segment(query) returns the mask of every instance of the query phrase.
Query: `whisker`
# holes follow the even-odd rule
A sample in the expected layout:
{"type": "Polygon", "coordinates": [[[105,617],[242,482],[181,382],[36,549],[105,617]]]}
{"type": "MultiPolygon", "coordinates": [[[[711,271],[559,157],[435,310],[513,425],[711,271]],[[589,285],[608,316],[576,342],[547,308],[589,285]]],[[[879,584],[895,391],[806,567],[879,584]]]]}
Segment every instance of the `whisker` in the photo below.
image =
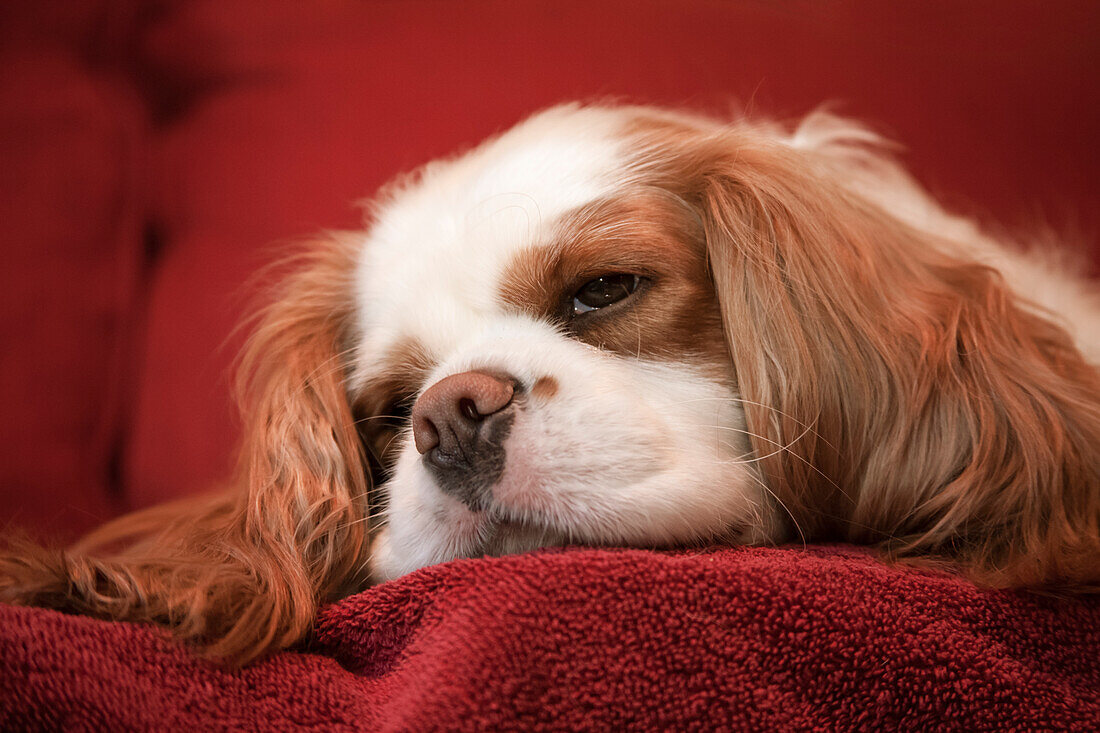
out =
{"type": "Polygon", "coordinates": [[[709,397],[695,398],[665,403],[669,407],[699,402],[714,401],[731,402],[735,401],[743,404],[757,406],[771,410],[783,417],[787,418],[801,427],[808,428],[810,432],[827,445],[837,451],[836,447],[831,442],[827,440],[810,425],[795,418],[787,413],[772,406],[763,403],[745,399],[738,396],[731,396],[729,397],[709,397]]]}
{"type": "Polygon", "coordinates": [[[382,414],[384,415],[376,415],[355,419],[353,424],[358,424],[368,422],[374,420],[382,420],[387,419],[403,421],[403,422],[409,419],[407,415],[382,414]]]}
{"type": "MultiPolygon", "coordinates": [[[[707,429],[725,430],[738,433],[761,440],[777,447],[776,451],[753,460],[759,460],[770,457],[790,448],[800,439],[807,434],[805,430],[788,444],[784,445],[768,437],[744,429],[727,426],[706,424],[707,429]]],[[[811,462],[797,453],[791,451],[790,455],[800,461],[828,482],[839,492],[851,501],[853,499],[843,488],[811,462]]],[[[733,462],[747,463],[753,461],[736,458],[733,462]]],[[[737,447],[730,444],[725,444],[729,447],[737,447]]]]}
{"type": "Polygon", "coordinates": [[[754,481],[781,506],[790,518],[791,522],[799,536],[804,550],[808,542],[806,536],[793,512],[789,508],[775,492],[767,486],[766,482],[749,472],[749,477],[754,481]]]}

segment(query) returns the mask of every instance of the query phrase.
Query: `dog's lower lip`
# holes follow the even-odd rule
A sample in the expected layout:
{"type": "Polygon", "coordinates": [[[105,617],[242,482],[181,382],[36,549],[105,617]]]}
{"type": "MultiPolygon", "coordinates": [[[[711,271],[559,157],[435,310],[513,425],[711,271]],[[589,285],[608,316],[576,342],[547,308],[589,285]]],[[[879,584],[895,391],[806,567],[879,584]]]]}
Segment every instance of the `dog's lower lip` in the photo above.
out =
{"type": "Polygon", "coordinates": [[[564,540],[559,534],[538,525],[512,520],[503,520],[489,526],[477,551],[478,555],[492,557],[520,554],[541,548],[560,545],[564,540]]]}
{"type": "Polygon", "coordinates": [[[519,518],[509,515],[497,506],[485,513],[485,525],[486,535],[490,538],[486,544],[491,545],[505,538],[518,538],[533,534],[546,537],[554,533],[551,528],[527,518],[519,518]]]}
{"type": "Polygon", "coordinates": [[[530,525],[522,521],[509,516],[506,512],[502,511],[499,507],[493,506],[478,513],[483,514],[486,522],[486,527],[494,531],[529,528],[530,525]]]}
{"type": "Polygon", "coordinates": [[[492,526],[499,531],[516,531],[541,530],[542,528],[537,525],[532,524],[528,522],[505,518],[493,520],[492,526]]]}

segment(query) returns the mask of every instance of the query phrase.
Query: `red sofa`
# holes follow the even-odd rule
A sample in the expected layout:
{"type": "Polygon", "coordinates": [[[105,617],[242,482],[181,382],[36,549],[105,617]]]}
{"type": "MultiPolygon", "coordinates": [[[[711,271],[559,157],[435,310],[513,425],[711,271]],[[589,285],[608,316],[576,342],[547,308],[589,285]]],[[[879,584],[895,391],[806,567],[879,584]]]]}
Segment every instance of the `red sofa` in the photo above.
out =
{"type": "Polygon", "coordinates": [[[40,536],[67,539],[118,513],[210,487],[229,473],[237,430],[226,374],[242,335],[233,329],[250,307],[250,276],[285,244],[320,230],[358,226],[361,201],[393,175],[484,138],[540,108],[565,100],[615,98],[725,112],[735,107],[791,119],[826,101],[906,144],[905,158],[921,179],[958,209],[1014,226],[1051,227],[1080,237],[1096,263],[1100,191],[1100,5],[1090,0],[1036,3],[1019,0],[841,0],[819,3],[796,0],[593,0],[351,1],[322,2],[129,0],[80,2],[7,3],[0,10],[0,249],[0,528],[18,525],[40,536]]]}

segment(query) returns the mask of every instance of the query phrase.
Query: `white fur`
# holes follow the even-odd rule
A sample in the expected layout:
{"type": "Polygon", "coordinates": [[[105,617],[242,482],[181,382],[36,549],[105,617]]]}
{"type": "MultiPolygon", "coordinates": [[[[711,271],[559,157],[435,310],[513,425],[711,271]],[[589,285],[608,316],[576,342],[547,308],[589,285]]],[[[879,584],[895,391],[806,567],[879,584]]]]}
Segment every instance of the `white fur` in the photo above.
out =
{"type": "Polygon", "coordinates": [[[456,161],[429,165],[381,210],[364,251],[357,279],[364,354],[379,356],[392,344],[409,337],[418,338],[441,358],[451,351],[457,338],[500,309],[495,296],[502,270],[518,248],[538,244],[561,215],[615,189],[623,155],[614,133],[618,120],[609,110],[561,107],[531,119],[456,161]]]}

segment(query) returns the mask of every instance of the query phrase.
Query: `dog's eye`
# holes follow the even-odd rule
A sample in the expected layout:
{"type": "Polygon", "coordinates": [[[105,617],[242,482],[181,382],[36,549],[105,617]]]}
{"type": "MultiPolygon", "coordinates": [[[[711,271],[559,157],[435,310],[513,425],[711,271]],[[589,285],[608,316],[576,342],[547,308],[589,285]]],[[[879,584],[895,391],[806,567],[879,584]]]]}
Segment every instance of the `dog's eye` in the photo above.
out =
{"type": "Polygon", "coordinates": [[[584,284],[574,295],[572,303],[572,314],[576,316],[602,308],[625,299],[634,293],[642,282],[642,278],[637,275],[629,274],[611,274],[599,277],[584,284]]]}

